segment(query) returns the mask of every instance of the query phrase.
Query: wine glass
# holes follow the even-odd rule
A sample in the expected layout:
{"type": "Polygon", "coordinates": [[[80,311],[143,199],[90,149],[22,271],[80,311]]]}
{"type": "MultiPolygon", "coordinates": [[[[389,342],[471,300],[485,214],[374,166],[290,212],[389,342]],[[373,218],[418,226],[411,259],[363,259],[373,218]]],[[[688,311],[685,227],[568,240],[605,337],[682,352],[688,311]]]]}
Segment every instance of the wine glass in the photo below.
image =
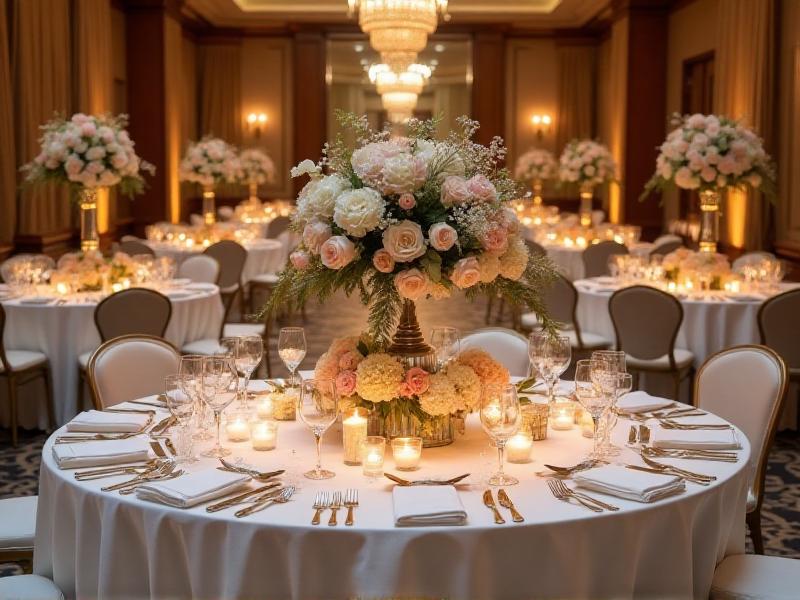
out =
{"type": "Polygon", "coordinates": [[[571,359],[571,348],[570,339],[565,336],[552,336],[543,332],[535,332],[530,335],[528,347],[530,360],[533,366],[545,382],[548,388],[548,398],[550,403],[555,402],[554,392],[555,386],[560,376],[569,366],[571,359]]]}
{"type": "Polygon", "coordinates": [[[285,327],[280,329],[278,344],[278,352],[281,359],[290,373],[290,386],[296,386],[297,378],[296,371],[306,354],[306,341],[303,327],[285,327]]]}
{"type": "Polygon", "coordinates": [[[460,349],[460,334],[458,329],[450,326],[437,326],[432,329],[431,338],[431,346],[435,349],[437,364],[437,370],[441,370],[444,366],[458,354],[460,349]]]}
{"type": "MultiPolygon", "coordinates": [[[[612,400],[612,404],[603,416],[600,427],[601,435],[600,453],[606,456],[615,456],[621,453],[621,448],[611,443],[610,438],[617,421],[617,415],[614,409],[621,394],[621,390],[618,384],[617,390],[612,400]]],[[[593,351],[591,359],[604,361],[609,364],[609,368],[620,376],[626,375],[626,355],[625,351],[603,350],[593,351]]],[[[627,391],[631,391],[629,386],[627,391]]]]}
{"type": "Polygon", "coordinates": [[[222,447],[220,441],[221,413],[228,405],[236,399],[239,389],[239,378],[233,360],[227,357],[214,356],[203,358],[202,394],[203,400],[213,410],[216,427],[216,442],[215,447],[203,453],[203,456],[220,458],[229,455],[232,451],[222,447]]]}
{"type": "Polygon", "coordinates": [[[248,409],[248,386],[251,378],[261,361],[263,354],[263,338],[258,335],[250,335],[239,337],[235,353],[235,360],[237,369],[244,374],[245,379],[242,394],[242,408],[248,409]]]}
{"type": "Polygon", "coordinates": [[[165,376],[165,391],[166,403],[171,415],[177,420],[178,433],[176,443],[178,452],[176,458],[177,463],[189,463],[197,460],[193,452],[191,422],[194,415],[196,404],[194,398],[184,390],[193,385],[188,381],[189,375],[173,374],[165,376]]]}
{"type": "Polygon", "coordinates": [[[235,358],[240,338],[236,337],[222,337],[219,343],[220,351],[214,354],[220,355],[227,356],[233,359],[235,358]]]}
{"type": "Polygon", "coordinates": [[[488,479],[488,483],[495,486],[514,485],[518,483],[518,479],[504,473],[504,453],[506,442],[518,432],[521,424],[521,412],[515,384],[487,384],[482,391],[480,414],[481,424],[498,449],[499,470],[488,479]]]}
{"type": "Polygon", "coordinates": [[[626,354],[624,351],[606,350],[599,350],[592,352],[591,359],[598,360],[603,360],[610,363],[616,372],[621,373],[626,373],[626,354]]]}
{"type": "Polygon", "coordinates": [[[321,469],[321,441],[323,433],[336,421],[339,410],[339,399],[333,379],[310,379],[300,382],[300,392],[298,400],[298,413],[301,419],[315,436],[317,456],[316,468],[303,474],[308,478],[317,480],[335,477],[335,472],[321,469]]]}
{"type": "Polygon", "coordinates": [[[605,410],[610,406],[612,396],[606,393],[611,377],[617,377],[608,370],[608,364],[603,361],[591,360],[580,360],[576,362],[575,379],[575,394],[579,402],[591,416],[594,424],[593,449],[590,458],[597,459],[601,457],[600,448],[599,421],[605,410]]]}
{"type": "Polygon", "coordinates": [[[195,432],[192,439],[201,440],[208,440],[212,438],[212,434],[208,431],[206,422],[207,413],[206,406],[202,396],[202,385],[203,363],[204,356],[200,355],[185,355],[181,357],[179,367],[179,373],[182,377],[180,381],[183,386],[183,390],[195,403],[195,432]]]}

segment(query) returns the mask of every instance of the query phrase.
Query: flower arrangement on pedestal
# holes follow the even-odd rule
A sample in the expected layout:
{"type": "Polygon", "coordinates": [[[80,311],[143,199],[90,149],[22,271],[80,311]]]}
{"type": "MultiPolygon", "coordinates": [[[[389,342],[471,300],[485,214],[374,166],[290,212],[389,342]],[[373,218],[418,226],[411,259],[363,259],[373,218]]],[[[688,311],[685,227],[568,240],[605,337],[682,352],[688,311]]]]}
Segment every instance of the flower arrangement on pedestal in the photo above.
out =
{"type": "Polygon", "coordinates": [[[109,258],[105,258],[99,251],[86,251],[88,252],[66,254],[59,259],[57,269],[52,272],[50,279],[52,285],[64,284],[74,291],[78,292],[103,290],[105,284],[125,283],[129,285],[136,280],[136,265],[130,256],[124,253],[118,252],[109,258]]]}
{"type": "Polygon", "coordinates": [[[671,123],[676,127],[668,135],[656,160],[656,171],[645,187],[642,198],[654,190],[661,190],[672,185],[682,189],[697,190],[700,194],[700,207],[702,215],[700,238],[700,251],[716,252],[719,224],[720,191],[729,187],[750,187],[760,190],[771,198],[775,193],[775,171],[771,160],[763,148],[763,141],[752,130],[725,116],[696,114],[683,116],[675,114],[671,123]]]}
{"type": "Polygon", "coordinates": [[[127,115],[89,115],[78,113],[67,120],[62,117],[57,117],[42,125],[43,134],[40,140],[41,150],[34,160],[22,167],[27,173],[26,182],[43,183],[50,181],[68,184],[78,196],[81,213],[81,248],[85,251],[96,250],[100,245],[96,217],[98,189],[118,186],[122,193],[131,196],[142,193],[146,184],[142,172],[155,173],[155,167],[140,158],[135,151],[134,144],[126,129],[128,122],[127,115]]]}
{"type": "Polygon", "coordinates": [[[276,172],[274,163],[265,151],[258,148],[245,149],[239,153],[239,160],[241,168],[241,183],[249,185],[249,198],[251,202],[257,202],[257,186],[274,181],[276,172]]]}
{"type": "Polygon", "coordinates": [[[591,217],[593,190],[595,186],[614,180],[616,168],[612,155],[606,146],[593,140],[571,140],[566,146],[559,159],[559,178],[563,183],[576,184],[580,187],[580,225],[587,227],[592,224],[591,217]]]}
{"type": "Polygon", "coordinates": [[[207,225],[213,224],[216,219],[214,186],[224,183],[235,183],[242,179],[242,167],[238,157],[236,148],[219,138],[207,136],[198,141],[190,143],[182,160],[179,167],[179,180],[200,184],[203,188],[203,204],[202,209],[204,220],[207,225]]]}
{"type": "Polygon", "coordinates": [[[546,150],[542,149],[532,148],[520,156],[516,161],[514,175],[517,180],[530,181],[533,192],[534,205],[540,205],[542,200],[541,193],[543,182],[555,178],[558,173],[558,164],[553,154],[546,150]]]}
{"type": "Polygon", "coordinates": [[[721,290],[725,278],[731,274],[731,265],[726,255],[707,252],[697,252],[684,248],[680,248],[666,255],[661,263],[667,280],[677,283],[688,284],[693,288],[696,284],[699,289],[721,290]]]}

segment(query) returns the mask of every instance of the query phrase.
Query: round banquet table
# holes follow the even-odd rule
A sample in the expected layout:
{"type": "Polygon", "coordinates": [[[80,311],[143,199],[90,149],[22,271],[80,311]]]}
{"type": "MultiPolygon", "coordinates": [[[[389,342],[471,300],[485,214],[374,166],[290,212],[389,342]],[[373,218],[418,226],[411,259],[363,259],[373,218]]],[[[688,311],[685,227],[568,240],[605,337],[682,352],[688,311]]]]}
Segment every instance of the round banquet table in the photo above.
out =
{"type": "MultiPolygon", "coordinates": [[[[575,246],[571,247],[555,244],[542,244],[548,256],[562,275],[571,281],[582,280],[585,276],[585,269],[583,259],[583,253],[585,248],[575,246]]],[[[653,245],[649,243],[642,242],[634,245],[629,248],[631,254],[642,255],[647,256],[652,249],[653,245]]]]}
{"type": "MultiPolygon", "coordinates": [[[[545,480],[535,474],[546,463],[569,466],[583,459],[591,446],[578,430],[549,432],[547,440],[535,443],[533,463],[506,466],[522,483],[505,489],[527,521],[514,524],[502,508],[507,524],[496,525],[481,500],[485,478],[496,466],[496,456],[474,415],[467,419],[466,434],[448,447],[424,450],[420,469],[409,478],[446,477],[472,472],[459,494],[469,519],[464,526],[394,527],[391,481],[365,479],[360,468],[342,463],[341,425],[330,428],[323,440],[323,466],[337,472],[334,479],[318,482],[301,476],[314,463],[313,435],[299,422],[281,422],[276,451],[254,452],[247,442],[224,444],[233,449],[233,458],[261,470],[287,469],[282,481],[298,486],[291,501],[236,520],[233,508],[209,514],[202,505],[185,510],[99,490],[117,478],[76,482],[71,471],[57,469],[52,456],[52,436],[43,448],[33,572],[53,579],[68,597],[332,599],[362,597],[530,598],[707,597],[715,567],[726,555],[744,553],[749,444],[740,431],[739,462],[674,461],[679,466],[719,477],[708,488],[689,483],[685,492],[648,505],[594,493],[622,509],[618,512],[592,513],[583,507],[558,501],[548,491],[545,480]],[[310,526],[315,492],[341,490],[358,488],[360,505],[355,511],[355,525],[331,527],[326,524],[310,526]]],[[[621,445],[630,424],[622,418],[613,437],[621,445]]],[[[630,464],[640,459],[627,447],[618,459],[630,464]]],[[[214,468],[214,459],[202,459],[188,469],[214,468]]],[[[386,471],[396,472],[387,448],[386,471]]]]}
{"type": "MultiPolygon", "coordinates": [[[[5,347],[9,349],[39,351],[48,357],[52,374],[55,414],[56,422],[60,425],[70,420],[77,412],[78,360],[81,354],[93,351],[102,343],[94,321],[94,311],[97,305],[97,300],[71,300],[64,304],[27,304],[24,298],[2,301],[7,317],[4,338],[5,347]]],[[[165,291],[172,304],[172,314],[164,337],[179,348],[191,341],[218,337],[224,311],[218,288],[212,284],[202,284],[204,289],[190,291],[178,289],[165,291]]],[[[43,386],[37,380],[20,389],[18,405],[19,424],[24,427],[44,429],[48,426],[45,407],[43,386]]],[[[4,423],[8,423],[8,404],[5,400],[2,405],[4,423]]],[[[0,397],[5,398],[4,388],[0,397]]],[[[89,403],[87,393],[85,399],[89,403]]]]}
{"type": "MultiPolygon", "coordinates": [[[[243,245],[247,251],[247,256],[241,277],[245,284],[255,277],[267,273],[274,273],[281,270],[288,255],[288,251],[285,244],[276,239],[259,239],[246,242],[243,245]]],[[[157,257],[170,257],[178,264],[189,257],[200,253],[205,249],[199,246],[192,248],[180,247],[170,243],[149,241],[144,241],[155,253],[157,257]]]]}

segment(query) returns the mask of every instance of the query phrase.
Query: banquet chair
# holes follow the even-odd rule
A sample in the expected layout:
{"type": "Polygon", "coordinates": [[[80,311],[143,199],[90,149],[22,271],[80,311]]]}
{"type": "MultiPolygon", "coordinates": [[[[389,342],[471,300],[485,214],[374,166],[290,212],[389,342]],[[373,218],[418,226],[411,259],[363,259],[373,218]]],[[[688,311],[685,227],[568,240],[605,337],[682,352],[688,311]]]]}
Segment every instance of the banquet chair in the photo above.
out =
{"type": "Polygon", "coordinates": [[[287,216],[278,216],[267,224],[265,237],[268,239],[277,239],[279,235],[288,229],[291,222],[291,218],[287,216]]]}
{"type": "MultiPolygon", "coordinates": [[[[102,342],[125,335],[139,334],[163,337],[171,319],[172,307],[170,300],[158,291],[142,288],[131,288],[107,296],[95,307],[94,320],[102,342]]],[[[93,352],[87,352],[79,356],[78,408],[82,410],[84,403],[84,388],[86,377],[86,370],[93,352]]]]}
{"type": "Polygon", "coordinates": [[[155,252],[149,246],[138,240],[127,240],[119,242],[118,251],[130,255],[128,256],[145,255],[155,256],[155,252]]]}
{"type": "Polygon", "coordinates": [[[461,351],[475,347],[486,351],[507,368],[511,376],[528,377],[530,370],[530,361],[528,355],[528,342],[526,337],[513,330],[500,327],[488,327],[475,330],[463,337],[460,344],[461,351]]]}
{"type": "Polygon", "coordinates": [[[234,208],[229,206],[220,206],[217,211],[218,215],[222,221],[228,221],[232,219],[235,213],[234,208]]]}
{"type": "MultiPolygon", "coordinates": [[[[787,367],[790,383],[800,384],[800,289],[794,289],[775,296],[763,303],[759,309],[757,317],[761,343],[775,350],[783,359],[787,367]]],[[[800,429],[800,414],[798,414],[798,429],[800,429]]]]}
{"type": "Polygon", "coordinates": [[[88,366],[88,376],[95,408],[101,410],[126,401],[163,392],[165,376],[178,372],[181,356],[175,347],[164,339],[148,335],[126,335],[106,341],[93,353],[88,366]]]}
{"type": "MultiPolygon", "coordinates": [[[[550,287],[543,292],[543,299],[550,315],[559,325],[560,333],[569,337],[573,352],[580,353],[609,348],[613,342],[597,334],[581,331],[577,318],[577,306],[579,299],[579,295],[573,283],[559,273],[556,279],[550,287]]],[[[525,313],[521,319],[523,328],[529,331],[540,327],[536,313],[525,313]]]]}
{"type": "Polygon", "coordinates": [[[669,240],[654,246],[650,253],[650,256],[657,255],[665,256],[684,246],[682,240],[669,240]]]}
{"type": "Polygon", "coordinates": [[[678,242],[683,245],[684,241],[682,237],[678,235],[670,233],[668,233],[660,236],[655,239],[653,243],[654,247],[660,246],[668,242],[678,242]]]}
{"type": "Polygon", "coordinates": [[[218,263],[220,270],[218,283],[225,308],[224,321],[228,320],[230,311],[236,296],[243,293],[242,284],[242,275],[247,257],[247,250],[240,244],[231,240],[222,240],[206,248],[203,254],[215,259],[218,263]]]}
{"type": "Polygon", "coordinates": [[[764,260],[775,260],[775,255],[769,252],[761,251],[754,251],[743,254],[733,261],[731,267],[734,271],[743,266],[759,263],[764,260]]]}
{"type": "Polygon", "coordinates": [[[712,412],[740,428],[747,437],[751,445],[751,472],[747,503],[747,521],[756,554],[764,554],[760,522],[768,455],[773,442],[784,400],[787,382],[785,363],[775,351],[765,346],[744,345],[726,349],[708,358],[698,371],[695,383],[694,403],[698,407],[712,412]]]}
{"type": "Polygon", "coordinates": [[[6,383],[9,402],[9,418],[11,430],[12,446],[16,448],[18,441],[18,423],[17,406],[18,402],[17,391],[20,386],[35,380],[41,378],[45,384],[48,425],[51,429],[55,427],[55,421],[52,382],[49,360],[45,354],[37,351],[6,349],[4,343],[4,335],[6,319],[5,309],[0,303],[0,379],[5,379],[6,383]]]}
{"type": "Polygon", "coordinates": [[[60,589],[50,580],[39,575],[31,574],[25,574],[2,577],[0,579],[0,598],[8,600],[64,600],[64,596],[60,589]]]}
{"type": "Polygon", "coordinates": [[[525,243],[528,249],[530,255],[538,255],[545,256],[546,252],[545,248],[538,243],[532,240],[525,239],[525,243]]]}
{"type": "Polygon", "coordinates": [[[710,591],[710,600],[795,600],[799,596],[797,585],[800,580],[800,560],[776,556],[768,556],[741,554],[726,557],[716,568],[710,591]]]}
{"type": "Polygon", "coordinates": [[[0,500],[0,563],[7,562],[30,561],[33,556],[35,530],[38,496],[27,496],[13,497],[0,500]]]}
{"type": "Polygon", "coordinates": [[[684,316],[683,307],[674,296],[652,287],[638,285],[617,290],[610,296],[608,307],[615,333],[617,350],[626,351],[627,367],[637,376],[642,372],[667,373],[672,375],[674,386],[674,400],[679,398],[680,385],[684,378],[692,375],[694,356],[688,349],[676,348],[676,341],[684,316]]]}
{"type": "Polygon", "coordinates": [[[607,240],[599,243],[590,245],[583,251],[584,273],[585,278],[604,276],[609,274],[608,263],[609,258],[614,255],[629,254],[627,247],[615,241],[607,240]]]}
{"type": "Polygon", "coordinates": [[[202,254],[188,257],[179,265],[177,273],[179,278],[187,278],[196,283],[209,283],[216,284],[219,278],[220,272],[220,267],[218,262],[212,257],[202,254]]]}

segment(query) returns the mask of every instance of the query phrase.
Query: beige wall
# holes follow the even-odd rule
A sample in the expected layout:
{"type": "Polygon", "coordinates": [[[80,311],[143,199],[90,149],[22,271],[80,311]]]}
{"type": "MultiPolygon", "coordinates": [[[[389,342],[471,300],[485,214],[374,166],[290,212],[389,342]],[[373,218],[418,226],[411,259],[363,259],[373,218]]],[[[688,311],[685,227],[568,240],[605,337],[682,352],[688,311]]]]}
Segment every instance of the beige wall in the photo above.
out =
{"type": "Polygon", "coordinates": [[[781,15],[780,28],[781,40],[778,78],[779,76],[778,149],[777,155],[778,165],[778,183],[777,240],[789,242],[795,252],[800,252],[800,162],[800,3],[795,0],[783,0],[781,7],[781,15]]]}

